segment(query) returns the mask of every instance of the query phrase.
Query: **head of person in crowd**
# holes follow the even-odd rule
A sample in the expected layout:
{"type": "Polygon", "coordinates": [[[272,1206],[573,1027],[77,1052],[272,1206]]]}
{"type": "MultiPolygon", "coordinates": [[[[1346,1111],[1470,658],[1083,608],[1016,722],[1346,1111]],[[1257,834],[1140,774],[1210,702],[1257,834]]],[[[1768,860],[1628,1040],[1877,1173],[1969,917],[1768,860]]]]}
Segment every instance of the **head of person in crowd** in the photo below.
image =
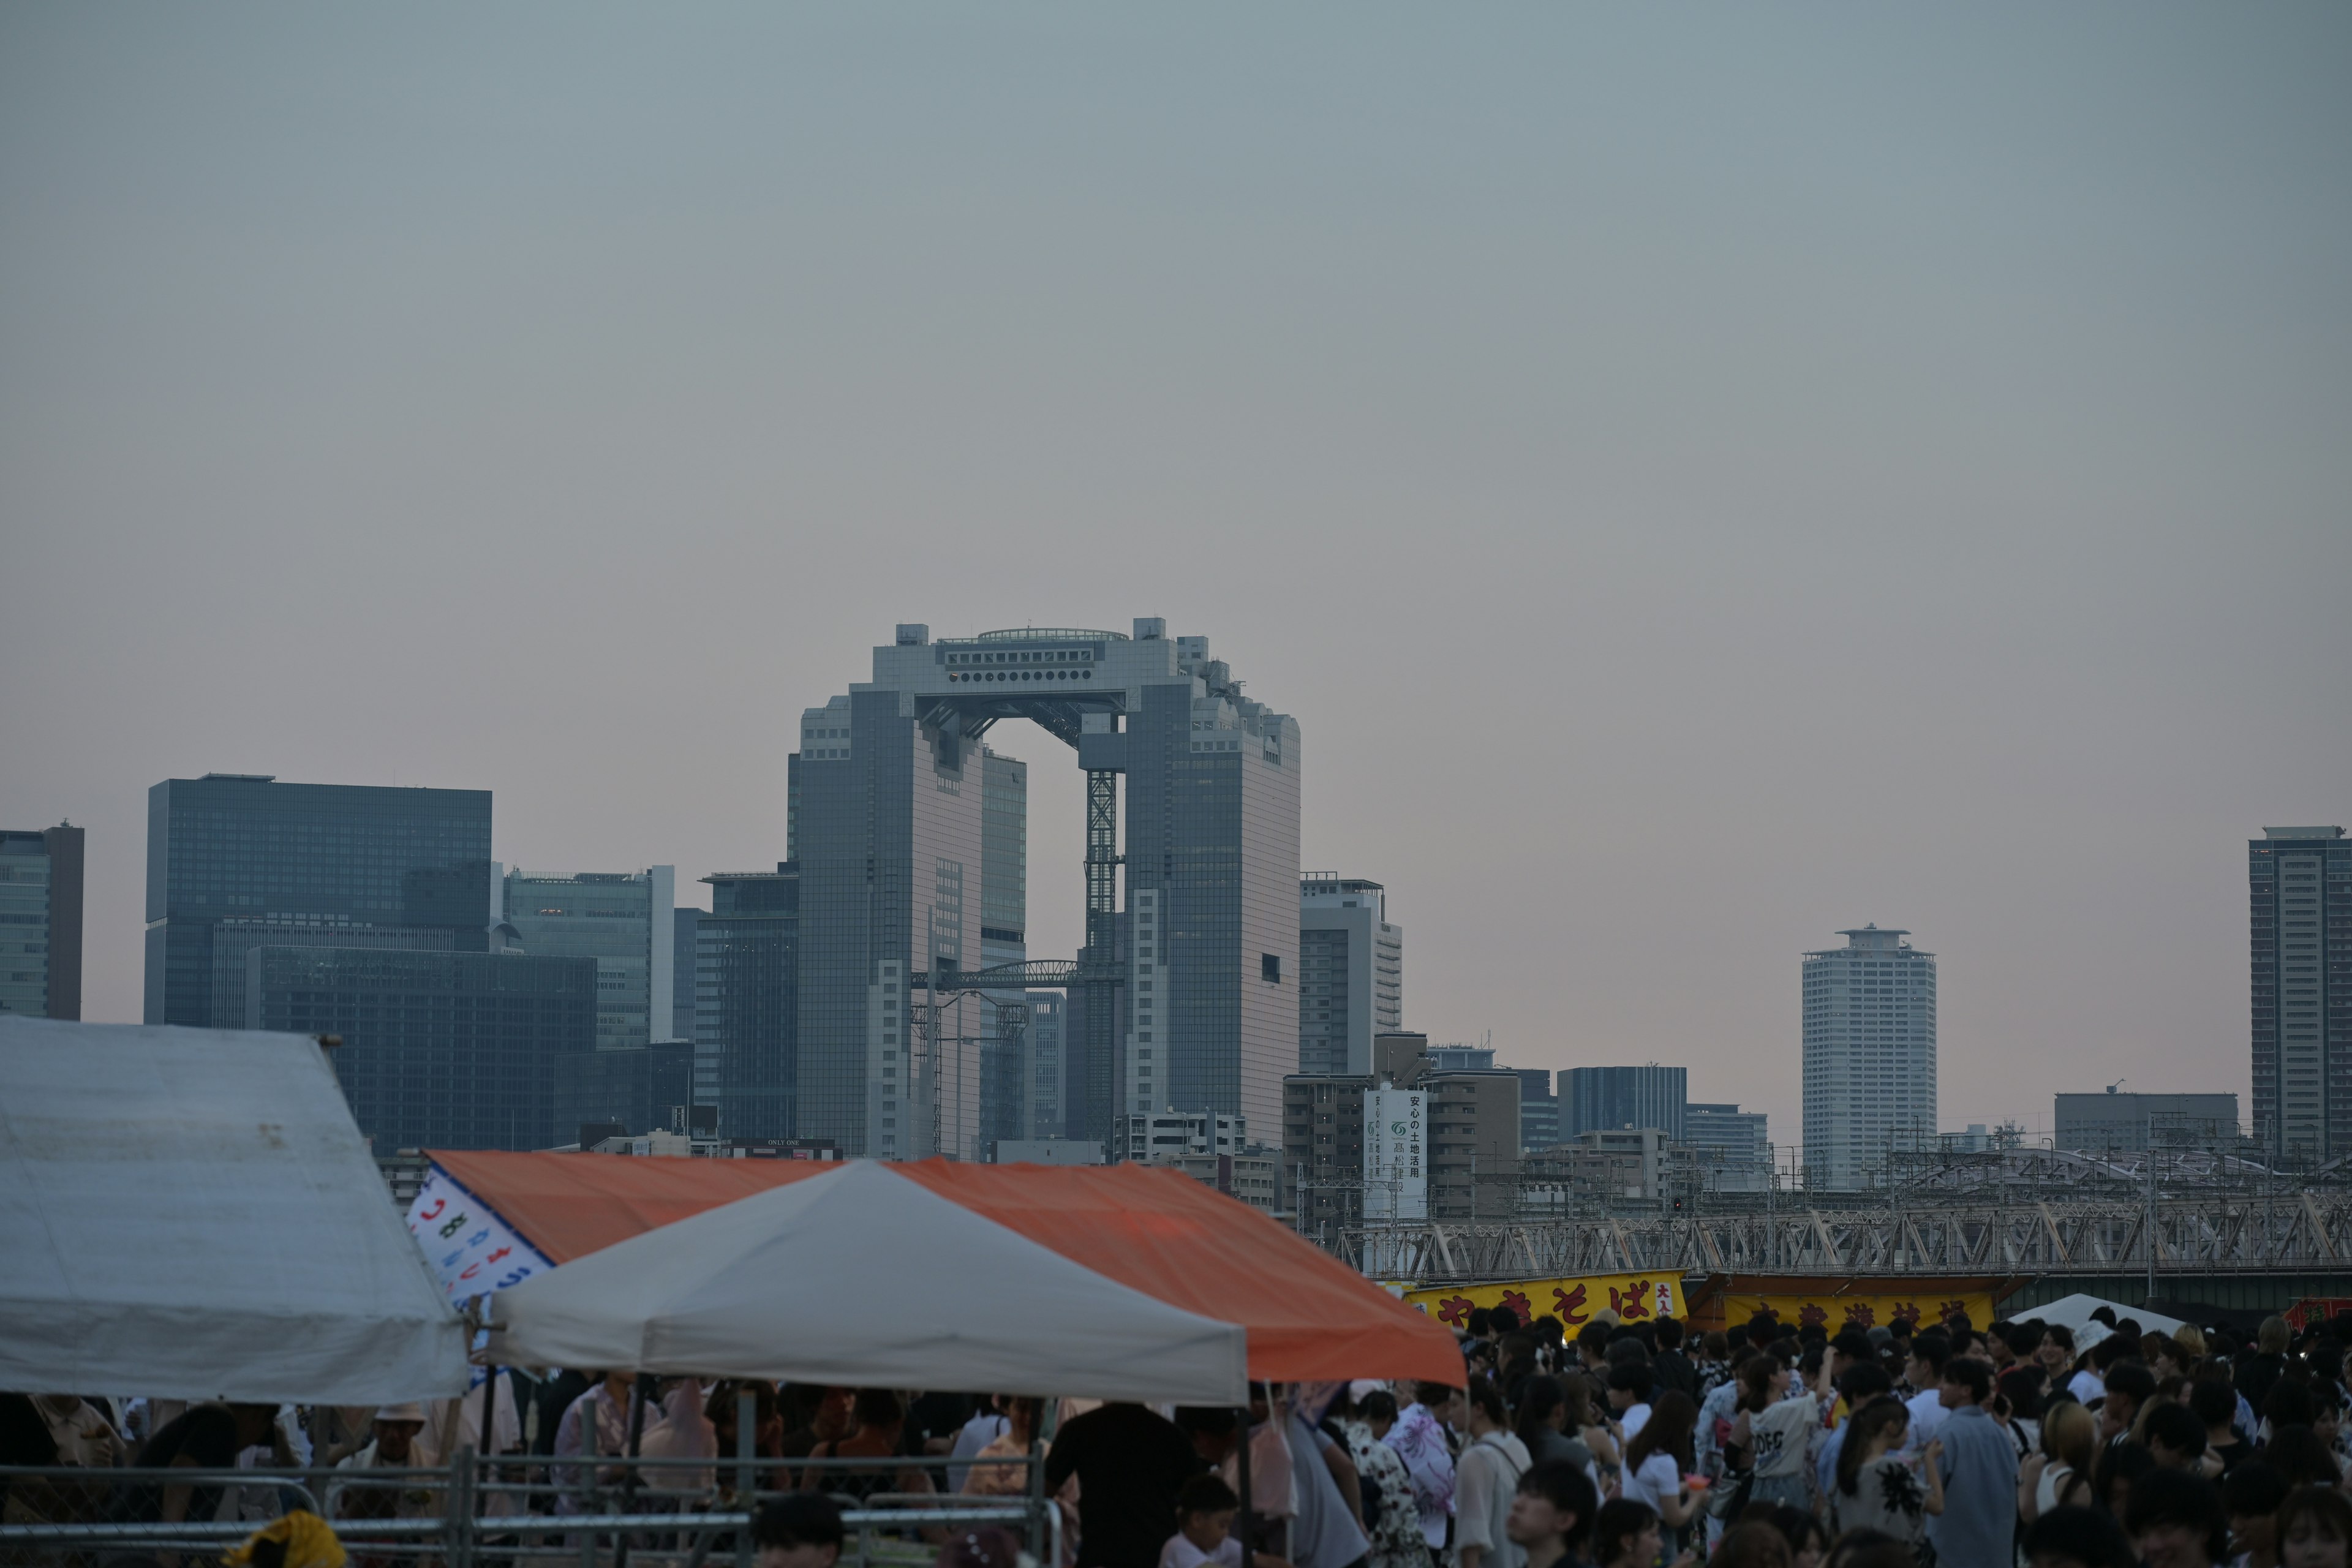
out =
{"type": "Polygon", "coordinates": [[[2352,1503],[2336,1487],[2315,1485],[2294,1489],[2278,1510],[2274,1523],[2280,1568],[2347,1568],[2347,1549],[2352,1547],[2352,1503]]]}
{"type": "Polygon", "coordinates": [[[2231,1553],[2248,1558],[2248,1568],[2273,1568],[2278,1552],[2274,1517],[2293,1489],[2278,1470],[2264,1460],[2255,1459],[2241,1464],[2221,1481],[2221,1489],[2232,1538],[2231,1553]]]}
{"type": "Polygon", "coordinates": [[[1759,1349],[1769,1346],[1780,1337],[1781,1331],[1777,1319],[1768,1312],[1760,1312],[1752,1316],[1745,1327],[1746,1337],[1750,1344],[1759,1349]]]}
{"type": "MultiPolygon", "coordinates": [[[[409,1465],[415,1458],[414,1443],[425,1426],[425,1412],[420,1405],[412,1403],[380,1406],[373,1416],[373,1430],[378,1462],[390,1468],[409,1465]]],[[[274,1421],[275,1407],[268,1407],[274,1421]]],[[[266,1432],[260,1441],[268,1441],[266,1432]]]]}
{"type": "Polygon", "coordinates": [[[2105,1394],[2101,1407],[2103,1436],[2110,1439],[2130,1432],[2143,1405],[2156,1394],[2156,1380],[2146,1365],[2136,1360],[2115,1361],[2107,1367],[2105,1376],[2105,1394]]]}
{"type": "Polygon", "coordinates": [[[1647,1422],[1626,1447],[1624,1463],[1628,1470],[1635,1470],[1653,1455],[1664,1454],[1673,1458],[1680,1470],[1686,1474],[1696,1469],[1695,1439],[1698,1418],[1698,1407],[1690,1396],[1675,1389],[1659,1395],[1647,1422]]]}
{"type": "Polygon", "coordinates": [[[1384,1438],[1398,1418],[1399,1409],[1393,1394],[1383,1387],[1369,1393],[1356,1402],[1357,1416],[1361,1419],[1376,1439],[1384,1438]]]}
{"type": "Polygon", "coordinates": [[[1916,1568],[1916,1561],[1910,1548],[1884,1531],[1860,1527],[1842,1533],[1824,1562],[1824,1568],[1916,1568]]]}
{"type": "Polygon", "coordinates": [[[2005,1371],[2019,1356],[2011,1340],[2015,1325],[2006,1319],[1996,1319],[1986,1327],[1981,1335],[1988,1359],[1992,1360],[1998,1371],[2005,1371]]]}
{"type": "Polygon", "coordinates": [[[2210,1446],[2233,1441],[2237,1403],[2236,1392],[2226,1380],[2216,1376],[2200,1376],[2189,1384],[2187,1395],[2188,1406],[2206,1426],[2210,1446]]]}
{"type": "Polygon", "coordinates": [[[2260,1413],[2271,1425],[2273,1430],[2284,1426],[2309,1426],[2315,1424],[2317,1404],[2309,1386],[2298,1380],[2282,1376],[2263,1398],[2260,1413]]]}
{"type": "Polygon", "coordinates": [[[2138,1357],[2160,1380],[2168,1374],[2181,1374],[2187,1370],[2181,1362],[2179,1344],[2166,1335],[2151,1331],[2140,1335],[2138,1357]]]}
{"type": "Polygon", "coordinates": [[[904,1432],[906,1410],[898,1394],[888,1389],[859,1389],[854,1399],[852,1412],[855,1439],[878,1452],[895,1451],[904,1432]]]}
{"type": "Polygon", "coordinates": [[[1497,1339],[1517,1331],[1521,1326],[1516,1312],[1507,1306],[1497,1306],[1489,1310],[1489,1329],[1492,1335],[1497,1339]]]}
{"type": "MultiPolygon", "coordinates": [[[[1826,1531],[1819,1518],[1810,1511],[1785,1503],[1770,1506],[1765,1521],[1780,1533],[1791,1551],[1792,1568],[1819,1568],[1831,1545],[1826,1531]]],[[[1751,1508],[1749,1514],[1760,1511],[1751,1508]]]]}
{"type": "Polygon", "coordinates": [[[2124,1517],[2126,1531],[2146,1568],[2206,1568],[2228,1561],[2230,1535],[2227,1513],[2217,1488],[2202,1477],[2179,1468],[2156,1468],[2132,1486],[2124,1517]]]}
{"type": "Polygon", "coordinates": [[[1860,1496],[1861,1476],[1872,1462],[1901,1447],[1909,1426],[1909,1411],[1903,1403],[1890,1396],[1876,1397],[1854,1410],[1840,1445],[1837,1464],[1837,1490],[1845,1497],[1860,1496]]]}
{"type": "Polygon", "coordinates": [[[1660,1317],[1654,1321],[1653,1327],[1657,1347],[1660,1351],[1679,1351],[1685,1336],[1684,1323],[1669,1315],[1660,1317]]]}
{"type": "Polygon", "coordinates": [[[2206,1426],[2190,1408],[2179,1403],[2158,1401],[2146,1414],[2140,1437],[2160,1468],[2194,1469],[2201,1463],[2207,1448],[2206,1426]]]}
{"type": "Polygon", "coordinates": [[[1701,1336],[1698,1342],[1703,1356],[1711,1363],[1721,1363],[1727,1362],[1731,1353],[1731,1345],[1728,1334],[1723,1330],[1708,1330],[1701,1336]]]}
{"type": "Polygon", "coordinates": [[[1515,1429],[1532,1455],[1539,1450],[1544,1432],[1568,1433],[1568,1396],[1560,1379],[1540,1374],[1528,1378],[1521,1388],[1516,1409],[1515,1429]]]}
{"type": "Polygon", "coordinates": [[[2173,1331],[2172,1337],[2180,1349],[2179,1352],[2186,1367],[2191,1371],[2211,1353],[2208,1339],[2203,1331],[2191,1324],[2182,1324],[2173,1331]]]}
{"type": "Polygon", "coordinates": [[[2062,1324],[2048,1324],[2043,1327],[2041,1342],[2037,1350],[2037,1357],[2054,1384],[2063,1384],[2071,1373],[2077,1352],[2074,1337],[2071,1329],[2062,1324]]]}
{"type": "Polygon", "coordinates": [[[1760,1412],[1782,1396],[1788,1385],[1790,1373],[1779,1358],[1768,1352],[1759,1352],[1740,1364],[1738,1374],[1739,1390],[1736,1407],[1751,1412],[1760,1412]]]}
{"type": "Polygon", "coordinates": [[[1214,1559],[1229,1537],[1239,1508],[1239,1497],[1221,1477],[1213,1472],[1192,1476],[1182,1484],[1178,1492],[1176,1531],[1204,1557],[1214,1559]]]}
{"type": "MultiPolygon", "coordinates": [[[[2040,1352],[2044,1338],[2044,1329],[2039,1320],[2030,1320],[2024,1322],[2010,1324],[2004,1331],[2011,1353],[2015,1360],[2042,1365],[2040,1352]]],[[[2043,1364],[2045,1376],[2050,1370],[2043,1364]]]]}
{"type": "Polygon", "coordinates": [[[1474,1307],[1466,1321],[1467,1336],[1472,1339],[1483,1341],[1490,1338],[1492,1331],[1492,1309],[1485,1307],[1474,1307]]]}
{"type": "Polygon", "coordinates": [[[2052,1465],[2064,1465],[2087,1484],[2093,1479],[2093,1468],[2098,1451],[2096,1421],[2078,1402],[2064,1402],[2051,1407],[2041,1422],[2040,1448],[2052,1465]]]}
{"type": "Polygon", "coordinates": [[[1745,1518],[1725,1531],[1715,1555],[1709,1561],[1709,1568],[1794,1568],[1794,1558],[1785,1536],[1771,1523],[1761,1520],[1751,1522],[1745,1518]]]}
{"type": "Polygon", "coordinates": [[[1648,1367],[1650,1359],[1649,1353],[1637,1335],[1622,1331],[1607,1344],[1605,1355],[1606,1363],[1610,1369],[1630,1366],[1648,1367]]]}
{"type": "Polygon", "coordinates": [[[1940,1384],[1942,1368],[1950,1358],[1948,1341],[1939,1334],[1921,1334],[1911,1339],[1904,1368],[1905,1380],[1914,1390],[1924,1391],[1935,1388],[1940,1384]]]}
{"type": "Polygon", "coordinates": [[[1492,1380],[1480,1376],[1471,1378],[1464,1395],[1466,1405],[1465,1429],[1474,1436],[1481,1436],[1490,1432],[1509,1430],[1510,1419],[1507,1406],[1492,1380]]]}
{"type": "Polygon", "coordinates": [[[1531,1566],[1576,1558],[1591,1530],[1599,1506],[1595,1489],[1582,1468],[1565,1460],[1535,1462],[1519,1479],[1506,1523],[1506,1536],[1528,1553],[1531,1566]]]}
{"type": "Polygon", "coordinates": [[[2099,1450],[2093,1479],[2096,1502],[2119,1520],[2123,1518],[2131,1487],[2156,1468],[2154,1458],[2144,1446],[2126,1441],[2106,1445],[2099,1450]]]}
{"type": "Polygon", "coordinates": [[[793,1493],[761,1506],[751,1529],[759,1568],[835,1568],[845,1536],[840,1511],[832,1499],[819,1492],[793,1493]]]}
{"type": "Polygon", "coordinates": [[[2263,1355],[2284,1356],[2289,1349],[2292,1342],[2292,1330],[2282,1317],[2273,1315],[2263,1320],[2257,1331],[2257,1352],[2263,1355]]]}
{"type": "Polygon", "coordinates": [[[2269,1443],[2263,1448],[2263,1457],[2282,1473],[2291,1486],[2339,1486],[2342,1477],[2330,1448],[2308,1425],[2290,1425],[2273,1428],[2269,1443]]]}
{"type": "Polygon", "coordinates": [[[1564,1343],[1565,1330],[1561,1320],[1553,1314],[1548,1313],[1538,1316],[1530,1326],[1541,1344],[1556,1349],[1564,1343]]]}
{"type": "Polygon", "coordinates": [[[1877,1396],[1891,1394],[1894,1384],[1882,1367],[1871,1361],[1859,1361],[1850,1366],[1837,1379],[1834,1386],[1845,1404],[1849,1414],[1860,1411],[1865,1403],[1877,1396]]]}
{"type": "MultiPolygon", "coordinates": [[[[1230,1406],[1178,1406],[1173,1414],[1173,1424],[1186,1436],[1199,1458],[1212,1465],[1221,1464],[1239,1444],[1239,1418],[1230,1406]]],[[[1421,1385],[1424,1388],[1444,1385],[1421,1385]]]]}
{"type": "Polygon", "coordinates": [[[808,1402],[805,1430],[818,1441],[833,1441],[847,1436],[851,1428],[857,1391],[855,1387],[828,1385],[813,1391],[802,1387],[787,1386],[786,1394],[788,1404],[796,1393],[808,1402]]]}
{"type": "Polygon", "coordinates": [[[2040,1366],[2032,1363],[2012,1361],[1997,1377],[1997,1390],[2005,1397],[2013,1415],[2020,1418],[2039,1421],[2043,1412],[2043,1389],[2045,1374],[2040,1366]]]}
{"type": "Polygon", "coordinates": [[[753,1453],[770,1457],[780,1454],[785,1426],[774,1385],[761,1379],[740,1382],[723,1381],[714,1385],[705,1403],[704,1417],[711,1423],[719,1456],[730,1457],[737,1453],[737,1421],[740,1391],[750,1391],[754,1400],[753,1453]]]}
{"type": "Polygon", "coordinates": [[[1950,1359],[1942,1368],[1938,1385],[1940,1405],[1947,1410],[1956,1410],[1968,1405],[1982,1405],[1989,1400],[1993,1391],[1992,1369],[1988,1362],[1970,1357],[1950,1359]]]}
{"type": "Polygon", "coordinates": [[[1595,1518],[1591,1537],[1591,1561],[1600,1568],[1654,1568],[1661,1551],[1661,1521],[1655,1510],[1644,1502],[1618,1497],[1601,1504],[1595,1518]]]}
{"type": "Polygon", "coordinates": [[[1576,1336],[1580,1363],[1589,1369],[1604,1365],[1610,1340],[1609,1326],[1594,1321],[1582,1326],[1576,1336]]]}
{"type": "Polygon", "coordinates": [[[1613,1365],[1609,1375],[1609,1398],[1613,1411],[1621,1417],[1634,1407],[1648,1404],[1652,1387],[1652,1374],[1645,1362],[1613,1365]]]}
{"type": "Polygon", "coordinates": [[[2022,1551],[2030,1568],[2138,1568],[2138,1559],[2119,1521],[2106,1510],[2091,1507],[2062,1506],[2043,1511],[2024,1533],[2022,1551]]]}

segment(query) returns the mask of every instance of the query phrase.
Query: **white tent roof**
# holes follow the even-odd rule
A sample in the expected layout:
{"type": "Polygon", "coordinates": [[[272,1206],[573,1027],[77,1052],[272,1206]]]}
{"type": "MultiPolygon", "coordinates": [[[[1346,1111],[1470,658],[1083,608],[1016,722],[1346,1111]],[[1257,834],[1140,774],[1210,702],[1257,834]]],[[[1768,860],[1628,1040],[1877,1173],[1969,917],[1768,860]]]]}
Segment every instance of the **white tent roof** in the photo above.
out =
{"type": "Polygon", "coordinates": [[[2107,1307],[2118,1321],[2128,1319],[2137,1321],[2143,1332],[2156,1332],[2169,1335],[2185,1324],[2181,1320],[2086,1294],[2077,1293],[2038,1307],[2010,1310],[2007,1315],[2020,1322],[2037,1318],[2046,1324],[2063,1324],[2075,1334],[2078,1350],[2089,1348],[2114,1331],[2102,1322],[2095,1322],[2090,1314],[2098,1308],[2107,1307]]]}
{"type": "Polygon", "coordinates": [[[168,1397],[367,1404],[462,1394],[467,1384],[466,1334],[394,1206],[320,1047],[300,1036],[0,1017],[0,1388],[168,1397]]]}
{"type": "Polygon", "coordinates": [[[1245,1396],[1245,1332],[1240,1326],[1198,1316],[1108,1279],[873,1162],[856,1161],[837,1171],[771,1189],[637,1235],[499,1293],[493,1359],[527,1364],[782,1379],[842,1385],[943,1388],[1236,1405],[1245,1396]]]}

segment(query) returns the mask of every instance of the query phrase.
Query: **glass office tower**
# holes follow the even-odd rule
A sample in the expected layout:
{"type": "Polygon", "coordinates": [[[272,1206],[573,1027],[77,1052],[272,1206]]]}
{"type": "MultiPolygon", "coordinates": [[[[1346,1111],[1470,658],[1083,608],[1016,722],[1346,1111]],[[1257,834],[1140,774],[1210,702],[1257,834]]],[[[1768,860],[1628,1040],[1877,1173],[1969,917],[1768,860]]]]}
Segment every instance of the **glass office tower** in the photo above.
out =
{"type": "Polygon", "coordinates": [[[503,880],[503,915],[519,935],[523,951],[535,954],[591,957],[597,961],[599,978],[598,1049],[629,1048],[669,1037],[675,1004],[674,869],[659,864],[635,872],[588,873],[559,877],[529,877],[517,868],[503,880]]]}
{"type": "Polygon", "coordinates": [[[146,900],[145,1022],[235,1027],[244,1021],[216,1018],[213,992],[215,928],[229,920],[313,928],[359,925],[447,928],[457,946],[483,949],[491,910],[491,795],[486,791],[278,783],[271,776],[211,773],[199,778],[165,780],[151,788],[146,900]]]}
{"type": "Polygon", "coordinates": [[[32,831],[0,831],[0,1014],[72,1020],[80,1018],[84,830],[63,822],[56,827],[32,831]]]}
{"type": "Polygon", "coordinates": [[[418,1147],[535,1150],[571,1141],[577,1130],[554,1123],[556,1088],[563,1059],[593,1049],[597,971],[593,960],[512,953],[265,947],[253,949],[247,958],[248,1005],[261,1029],[341,1036],[331,1056],[356,1121],[379,1155],[418,1147]]]}
{"type": "Polygon", "coordinates": [[[696,952],[695,1103],[718,1108],[718,1132],[726,1138],[789,1139],[796,1136],[797,958],[800,881],[797,866],[784,861],[772,872],[717,874],[702,879],[712,888],[712,910],[699,917],[696,952]]]}

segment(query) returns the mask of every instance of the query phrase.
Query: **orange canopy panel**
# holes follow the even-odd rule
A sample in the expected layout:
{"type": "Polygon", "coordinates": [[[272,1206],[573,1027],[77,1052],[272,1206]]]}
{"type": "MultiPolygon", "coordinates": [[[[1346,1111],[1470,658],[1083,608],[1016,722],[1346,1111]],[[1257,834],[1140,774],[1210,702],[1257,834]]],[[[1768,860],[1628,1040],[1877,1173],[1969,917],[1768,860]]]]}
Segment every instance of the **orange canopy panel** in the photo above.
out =
{"type": "Polygon", "coordinates": [[[970,1164],[933,1159],[891,1168],[975,1211],[1115,1280],[1195,1313],[1246,1326],[1251,1375],[1283,1382],[1365,1377],[1413,1378],[1458,1385],[1464,1381],[1463,1357],[1451,1333],[1275,1221],[1174,1170],[1128,1164],[1096,1168],[970,1164]]]}
{"type": "MultiPolygon", "coordinates": [[[[1120,1283],[1186,1310],[1246,1327],[1251,1375],[1283,1382],[1364,1377],[1413,1378],[1460,1385],[1464,1362],[1451,1332],[1263,1215],[1173,1171],[1138,1166],[1083,1167],[971,1164],[934,1159],[888,1167],[895,1173],[1120,1283]]],[[[558,1264],[663,1224],[783,1183],[838,1171],[840,1164],[808,1161],[643,1159],[551,1152],[433,1152],[432,1159],[558,1264]]]]}
{"type": "Polygon", "coordinates": [[[774,1159],[717,1160],[484,1151],[428,1151],[429,1157],[558,1266],[662,1225],[782,1184],[843,1168],[838,1163],[774,1159]]]}

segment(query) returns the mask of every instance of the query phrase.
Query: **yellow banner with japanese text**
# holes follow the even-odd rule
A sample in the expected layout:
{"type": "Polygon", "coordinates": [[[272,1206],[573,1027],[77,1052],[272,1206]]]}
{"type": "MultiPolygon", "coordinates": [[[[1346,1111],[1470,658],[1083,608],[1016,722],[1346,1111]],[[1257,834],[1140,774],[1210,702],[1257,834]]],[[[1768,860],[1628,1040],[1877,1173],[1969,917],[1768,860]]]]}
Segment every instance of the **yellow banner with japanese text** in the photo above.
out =
{"type": "Polygon", "coordinates": [[[1729,1290],[1720,1300],[1722,1324],[1734,1331],[1764,1311],[1796,1330],[1816,1325],[1833,1334],[1847,1327],[1866,1329],[1897,1322],[1935,1324],[1954,1312],[1965,1312],[1975,1328],[1981,1330],[1997,1317],[1992,1291],[1980,1289],[1907,1289],[1891,1290],[1879,1281],[1859,1280],[1845,1283],[1825,1279],[1820,1291],[1791,1293],[1783,1286],[1760,1293],[1729,1290]]]}
{"type": "Polygon", "coordinates": [[[1524,1325],[1546,1315],[1557,1318],[1570,1334],[1605,1310],[1614,1312],[1619,1321],[1640,1321],[1662,1316],[1683,1317],[1685,1309],[1680,1276],[1669,1274],[1631,1274],[1516,1281],[1404,1289],[1403,1300],[1451,1327],[1466,1327],[1470,1312],[1476,1308],[1508,1307],[1524,1325]]]}

